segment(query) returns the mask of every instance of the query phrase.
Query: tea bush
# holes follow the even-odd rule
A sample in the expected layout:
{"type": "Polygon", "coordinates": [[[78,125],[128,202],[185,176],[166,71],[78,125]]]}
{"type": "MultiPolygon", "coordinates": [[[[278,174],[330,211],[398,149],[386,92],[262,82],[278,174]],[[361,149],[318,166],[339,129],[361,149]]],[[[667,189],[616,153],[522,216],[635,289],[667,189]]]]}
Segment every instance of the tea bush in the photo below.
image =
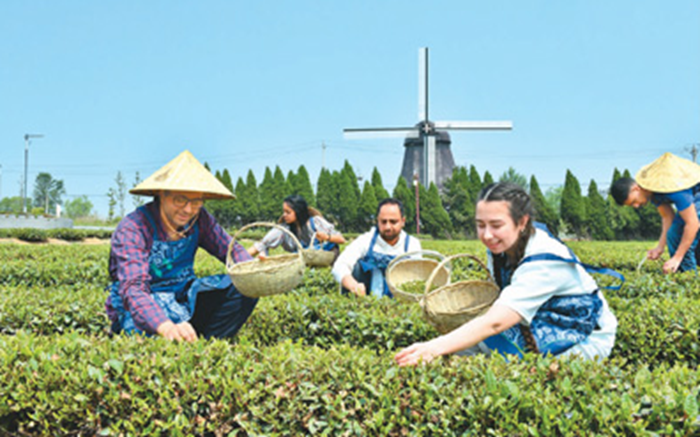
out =
{"type": "MultiPolygon", "coordinates": [[[[584,261],[619,269],[628,278],[621,290],[604,292],[620,324],[612,358],[601,363],[529,356],[509,363],[499,357],[445,357],[429,365],[400,370],[391,358],[400,347],[438,335],[422,318],[420,306],[393,300],[342,296],[328,269],[307,269],[302,284],[290,293],[262,299],[234,341],[199,341],[192,344],[169,343],[156,338],[108,336],[108,321],[104,314],[109,246],[70,245],[62,246],[0,244],[0,410],[0,435],[464,435],[700,435],[698,400],[700,393],[700,286],[694,273],[662,275],[659,262],[647,262],[637,271],[646,243],[569,243],[584,261]]],[[[424,241],[424,247],[446,253],[472,253],[485,260],[483,249],[477,242],[424,241]]],[[[224,273],[224,265],[203,251],[198,252],[194,271],[201,276],[224,273]]]]}
{"type": "Polygon", "coordinates": [[[0,365],[7,370],[0,375],[0,430],[21,435],[67,435],[78,431],[83,435],[336,435],[636,435],[640,434],[689,435],[699,433],[698,400],[700,393],[700,370],[683,367],[638,368],[625,370],[616,359],[603,363],[532,357],[508,363],[500,357],[449,357],[418,368],[397,368],[389,356],[375,354],[369,349],[340,345],[327,350],[286,342],[263,348],[212,340],[184,344],[130,337],[108,339],[71,333],[54,337],[39,337],[25,334],[0,338],[0,365]]]}

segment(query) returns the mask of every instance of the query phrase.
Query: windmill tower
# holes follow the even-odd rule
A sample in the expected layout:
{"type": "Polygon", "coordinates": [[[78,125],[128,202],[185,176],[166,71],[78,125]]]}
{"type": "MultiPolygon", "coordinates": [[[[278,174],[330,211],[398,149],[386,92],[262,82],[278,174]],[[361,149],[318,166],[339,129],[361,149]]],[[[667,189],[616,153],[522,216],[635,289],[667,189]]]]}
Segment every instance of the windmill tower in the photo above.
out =
{"type": "Polygon", "coordinates": [[[430,121],[428,107],[428,48],[420,48],[419,53],[419,121],[414,127],[372,128],[344,128],[344,137],[349,139],[353,138],[382,137],[405,137],[404,143],[405,151],[401,175],[411,184],[415,174],[417,175],[422,185],[429,188],[430,183],[434,183],[441,188],[445,180],[451,177],[455,163],[450,147],[451,142],[448,130],[512,130],[512,121],[430,121]]]}

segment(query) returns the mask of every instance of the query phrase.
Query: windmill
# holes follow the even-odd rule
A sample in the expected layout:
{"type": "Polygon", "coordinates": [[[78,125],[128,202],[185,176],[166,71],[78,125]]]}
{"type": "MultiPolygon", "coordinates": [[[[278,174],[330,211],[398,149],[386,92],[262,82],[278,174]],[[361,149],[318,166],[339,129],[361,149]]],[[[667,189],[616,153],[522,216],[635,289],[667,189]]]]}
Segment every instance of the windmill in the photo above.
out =
{"type": "Polygon", "coordinates": [[[344,135],[345,139],[376,137],[404,137],[405,152],[401,175],[410,183],[417,176],[423,186],[429,187],[430,183],[435,183],[438,187],[442,187],[443,182],[451,176],[455,165],[450,146],[451,142],[448,130],[512,130],[512,121],[430,121],[428,107],[428,48],[419,48],[419,122],[413,127],[365,128],[344,128],[344,135]]]}

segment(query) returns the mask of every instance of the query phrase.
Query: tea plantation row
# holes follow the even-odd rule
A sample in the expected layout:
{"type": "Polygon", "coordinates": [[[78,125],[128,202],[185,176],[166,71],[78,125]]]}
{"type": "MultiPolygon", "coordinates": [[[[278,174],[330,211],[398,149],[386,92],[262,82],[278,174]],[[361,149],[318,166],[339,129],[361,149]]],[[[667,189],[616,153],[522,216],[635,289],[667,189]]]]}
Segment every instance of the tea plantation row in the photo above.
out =
{"type": "MultiPolygon", "coordinates": [[[[506,363],[499,357],[445,358],[425,367],[397,369],[391,359],[397,348],[438,335],[422,318],[419,307],[392,300],[360,299],[340,296],[328,269],[307,270],[302,286],[284,295],[261,299],[254,313],[234,341],[200,341],[194,344],[171,344],[155,338],[109,337],[104,309],[108,246],[38,246],[0,245],[0,411],[0,434],[21,435],[494,435],[700,435],[698,408],[700,389],[700,286],[695,274],[664,276],[657,271],[661,264],[647,262],[636,272],[645,243],[573,243],[585,262],[609,265],[620,270],[628,279],[623,289],[604,293],[620,323],[612,358],[601,363],[528,357],[521,362],[506,363]]],[[[423,245],[446,254],[464,252],[484,254],[477,242],[430,241],[423,245]]],[[[203,252],[198,254],[196,272],[201,275],[223,273],[223,265],[203,252]]]]}
{"type": "Polygon", "coordinates": [[[56,336],[17,335],[0,337],[0,365],[5,371],[0,376],[0,428],[19,435],[305,435],[447,435],[543,436],[562,435],[696,435],[700,430],[698,419],[698,391],[700,387],[700,371],[684,365],[625,368],[619,359],[601,363],[529,356],[521,361],[507,363],[499,357],[445,358],[431,365],[402,369],[395,366],[388,354],[342,344],[325,349],[287,342],[264,347],[243,343],[236,345],[221,341],[202,341],[191,344],[173,344],[158,339],[93,337],[75,333],[56,336]]]}

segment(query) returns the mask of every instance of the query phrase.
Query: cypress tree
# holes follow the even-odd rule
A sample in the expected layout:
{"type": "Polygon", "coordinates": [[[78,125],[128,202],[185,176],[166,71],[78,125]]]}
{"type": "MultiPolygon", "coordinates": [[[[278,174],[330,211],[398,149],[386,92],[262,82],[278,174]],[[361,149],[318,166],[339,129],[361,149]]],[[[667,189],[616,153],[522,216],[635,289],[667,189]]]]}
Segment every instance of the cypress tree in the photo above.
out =
{"type": "Polygon", "coordinates": [[[263,179],[258,188],[259,190],[259,209],[260,219],[264,221],[274,221],[279,211],[278,201],[280,201],[276,195],[275,182],[272,172],[269,167],[266,167],[263,179]]]}
{"type": "Polygon", "coordinates": [[[347,160],[345,160],[343,168],[340,172],[347,175],[348,179],[351,184],[351,187],[355,195],[354,198],[359,199],[361,194],[360,187],[359,189],[358,179],[354,170],[350,164],[347,160]]]}
{"type": "MultiPolygon", "coordinates": [[[[467,177],[466,167],[464,170],[465,175],[460,175],[460,180],[464,181],[464,182],[469,193],[471,203],[475,205],[478,194],[482,187],[486,184],[486,180],[482,181],[476,168],[473,164],[470,167],[467,177]],[[466,175],[468,180],[464,180],[463,179],[466,175]]],[[[486,177],[486,174],[483,176],[486,177]]]]}
{"type": "Polygon", "coordinates": [[[288,192],[285,193],[285,197],[289,195],[295,194],[299,194],[296,189],[297,183],[296,181],[297,177],[293,171],[289,170],[287,174],[286,183],[287,189],[288,187],[288,192]]]}
{"type": "Polygon", "coordinates": [[[224,169],[221,175],[221,179],[220,180],[224,185],[227,188],[232,192],[234,192],[234,189],[231,177],[229,171],[226,169],[224,169]]]}
{"type": "Polygon", "coordinates": [[[613,183],[619,179],[621,176],[622,178],[621,174],[617,168],[615,168],[613,174],[612,181],[613,183]]]}
{"type": "MultiPolygon", "coordinates": [[[[494,180],[490,172],[486,171],[484,174],[482,185],[482,188],[491,184],[494,183],[494,180]]],[[[477,191],[477,195],[478,197],[478,193],[477,191]]]]}
{"type": "Polygon", "coordinates": [[[505,172],[500,176],[499,181],[504,182],[509,182],[514,183],[522,187],[526,191],[529,189],[527,179],[524,175],[517,172],[513,167],[509,167],[506,172],[505,172]]]}
{"type": "Polygon", "coordinates": [[[474,235],[474,204],[466,187],[470,185],[470,181],[467,175],[465,167],[455,167],[451,178],[445,181],[444,186],[443,205],[449,216],[453,229],[465,236],[469,237],[474,235]]]}
{"type": "Polygon", "coordinates": [[[399,176],[393,192],[392,197],[402,202],[404,208],[404,212],[406,220],[406,225],[405,225],[407,232],[413,232],[415,229],[415,216],[416,214],[415,195],[409,187],[406,181],[403,177],[399,176]]]}
{"type": "Polygon", "coordinates": [[[254,173],[249,169],[246,179],[246,183],[243,185],[242,179],[239,179],[236,192],[240,210],[241,220],[243,224],[245,224],[260,220],[259,197],[257,182],[254,173]]]}
{"type": "Polygon", "coordinates": [[[375,166],[372,173],[371,181],[373,186],[375,196],[378,201],[385,199],[390,197],[388,191],[384,188],[381,176],[377,168],[375,166]]]}
{"type": "Polygon", "coordinates": [[[373,185],[369,181],[365,181],[359,204],[357,222],[360,231],[369,229],[372,225],[376,223],[376,219],[375,214],[378,203],[373,185]]]}
{"type": "Polygon", "coordinates": [[[328,169],[322,168],[317,181],[317,195],[316,202],[317,206],[326,218],[331,218],[336,219],[332,210],[332,206],[335,201],[333,197],[331,175],[328,169]]]}
{"type": "Polygon", "coordinates": [[[606,202],[599,192],[597,185],[594,180],[591,180],[588,190],[588,225],[591,237],[595,240],[599,240],[608,241],[614,239],[614,234],[610,226],[606,211],[606,202]]]}
{"type": "Polygon", "coordinates": [[[297,172],[295,179],[294,191],[305,198],[307,202],[310,206],[316,206],[316,196],[315,196],[308,172],[304,165],[300,165],[297,172]]]}
{"type": "Polygon", "coordinates": [[[289,194],[291,194],[291,190],[283,172],[278,165],[276,167],[273,176],[273,183],[271,193],[274,200],[275,207],[271,209],[272,219],[276,221],[278,220],[282,213],[282,205],[285,197],[289,194]]]}
{"type": "Polygon", "coordinates": [[[352,176],[347,172],[340,172],[338,175],[338,193],[337,200],[338,216],[340,221],[346,230],[357,230],[358,226],[357,221],[357,208],[360,196],[356,195],[353,186],[352,176]]]}
{"type": "Polygon", "coordinates": [[[243,215],[242,208],[241,195],[245,193],[245,183],[242,177],[238,177],[235,189],[235,191],[231,191],[236,195],[236,199],[229,202],[230,206],[229,207],[231,214],[233,218],[231,226],[239,228],[243,225],[243,215]]]}
{"type": "Polygon", "coordinates": [[[442,204],[437,186],[431,182],[430,187],[427,191],[423,190],[421,194],[421,200],[425,195],[425,200],[421,202],[421,228],[431,235],[436,238],[449,238],[452,227],[449,216],[442,204]]]}
{"type": "Polygon", "coordinates": [[[558,234],[559,218],[555,210],[549,205],[540,189],[538,182],[535,176],[533,174],[530,181],[530,194],[537,213],[537,220],[547,225],[547,226],[552,233],[556,235],[558,234]]]}
{"type": "Polygon", "coordinates": [[[575,176],[567,168],[566,178],[561,200],[561,217],[575,235],[580,238],[583,232],[583,227],[586,221],[586,217],[585,204],[581,192],[580,184],[575,176]]]}
{"type": "MultiPolygon", "coordinates": [[[[229,200],[207,200],[205,205],[208,212],[213,215],[219,224],[225,228],[229,228],[235,226],[236,212],[233,203],[229,200]]],[[[230,175],[226,169],[222,174],[217,170],[214,175],[221,183],[233,193],[233,187],[231,186],[230,175]]]]}

